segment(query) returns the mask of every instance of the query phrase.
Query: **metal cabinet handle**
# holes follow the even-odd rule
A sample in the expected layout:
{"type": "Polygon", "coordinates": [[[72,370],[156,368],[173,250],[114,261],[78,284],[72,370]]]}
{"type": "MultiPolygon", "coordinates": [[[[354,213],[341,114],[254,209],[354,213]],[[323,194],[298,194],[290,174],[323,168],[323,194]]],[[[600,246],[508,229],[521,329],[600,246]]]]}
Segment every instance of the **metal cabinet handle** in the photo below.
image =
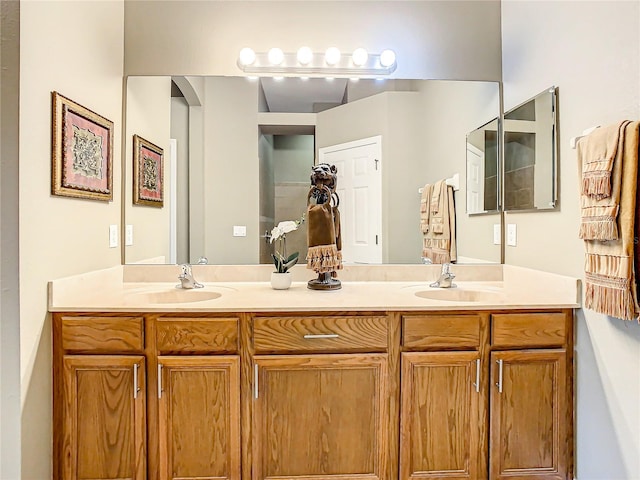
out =
{"type": "Polygon", "coordinates": [[[163,366],[162,364],[158,364],[157,375],[158,399],[162,398],[162,390],[163,392],[162,383],[162,372],[163,366]]]}
{"type": "Polygon", "coordinates": [[[316,339],[335,338],[339,338],[339,334],[305,334],[302,338],[309,339],[316,339]]]}
{"type": "Polygon", "coordinates": [[[259,370],[259,366],[256,364],[254,364],[254,395],[255,399],[258,399],[258,394],[259,390],[258,390],[259,370]]]}
{"type": "Polygon", "coordinates": [[[502,393],[503,389],[503,360],[501,359],[496,361],[499,367],[498,374],[498,383],[497,381],[496,385],[498,388],[499,393],[502,393]]]}
{"type": "Polygon", "coordinates": [[[480,359],[476,359],[476,379],[474,383],[471,384],[475,387],[475,391],[479,393],[480,389],[480,359]]]}
{"type": "Polygon", "coordinates": [[[137,400],[138,394],[138,392],[141,390],[139,385],[138,372],[139,366],[137,363],[133,365],[133,387],[134,385],[133,392],[134,390],[133,398],[137,400]]]}

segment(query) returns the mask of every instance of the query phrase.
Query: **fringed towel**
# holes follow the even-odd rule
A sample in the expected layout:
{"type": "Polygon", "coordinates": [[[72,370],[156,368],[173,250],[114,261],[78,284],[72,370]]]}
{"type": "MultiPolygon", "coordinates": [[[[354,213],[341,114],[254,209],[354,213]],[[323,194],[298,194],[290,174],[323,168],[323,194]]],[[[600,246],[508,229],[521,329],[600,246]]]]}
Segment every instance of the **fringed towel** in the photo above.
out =
{"type": "MultiPolygon", "coordinates": [[[[620,185],[619,208],[617,216],[617,229],[619,234],[617,239],[608,241],[585,240],[585,307],[600,313],[626,320],[636,319],[640,311],[638,304],[637,290],[634,264],[635,260],[634,247],[638,162],[638,146],[640,122],[626,122],[624,129],[621,133],[621,139],[614,164],[620,164],[620,185]]],[[[615,189],[615,173],[611,185],[615,189]]]]}
{"type": "Polygon", "coordinates": [[[422,256],[437,264],[453,262],[457,261],[457,251],[455,227],[455,210],[453,192],[453,188],[449,186],[442,180],[433,185],[427,184],[423,189],[421,200],[421,231],[423,235],[423,249],[422,256]]]}
{"type": "Polygon", "coordinates": [[[578,163],[582,179],[581,206],[581,220],[579,237],[586,240],[613,240],[618,239],[618,228],[616,220],[619,212],[622,170],[623,143],[625,137],[624,130],[630,121],[624,121],[614,125],[597,129],[588,136],[579,140],[577,147],[578,163]],[[607,187],[600,188],[606,183],[607,187]],[[589,193],[597,191],[602,193],[589,193]],[[613,157],[608,159],[612,153],[613,157]],[[598,161],[593,159],[603,159],[598,161]]]}
{"type": "Polygon", "coordinates": [[[611,196],[612,188],[612,172],[614,160],[619,147],[619,140],[627,120],[623,122],[594,130],[591,134],[581,140],[578,147],[578,154],[582,167],[582,183],[581,194],[600,199],[611,196]]]}
{"type": "MultiPolygon", "coordinates": [[[[327,193],[327,202],[319,204],[308,204],[307,209],[307,242],[308,246],[307,261],[307,268],[312,269],[318,274],[331,272],[335,277],[335,271],[342,268],[341,237],[340,219],[337,207],[331,207],[331,193],[327,193]]],[[[312,187],[309,194],[309,198],[316,187],[312,187]]]]}

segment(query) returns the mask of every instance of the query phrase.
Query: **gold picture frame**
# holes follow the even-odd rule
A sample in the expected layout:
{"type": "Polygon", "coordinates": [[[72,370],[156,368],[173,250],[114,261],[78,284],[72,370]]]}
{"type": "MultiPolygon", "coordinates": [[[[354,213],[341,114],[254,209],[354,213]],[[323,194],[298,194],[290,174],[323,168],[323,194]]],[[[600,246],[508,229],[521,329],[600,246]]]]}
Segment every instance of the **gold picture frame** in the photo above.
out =
{"type": "Polygon", "coordinates": [[[163,149],[139,136],[134,134],[133,139],[133,202],[136,205],[143,205],[161,208],[163,207],[164,193],[164,153],[163,149]]]}
{"type": "Polygon", "coordinates": [[[113,201],[113,122],[53,90],[52,95],[52,174],[51,191],[52,195],[103,201],[113,201]]]}

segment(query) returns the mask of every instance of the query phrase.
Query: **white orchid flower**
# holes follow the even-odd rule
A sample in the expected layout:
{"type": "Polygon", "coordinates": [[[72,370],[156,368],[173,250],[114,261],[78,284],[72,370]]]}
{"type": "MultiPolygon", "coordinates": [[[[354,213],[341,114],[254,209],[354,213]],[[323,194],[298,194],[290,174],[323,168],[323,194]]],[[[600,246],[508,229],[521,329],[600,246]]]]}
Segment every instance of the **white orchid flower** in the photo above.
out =
{"type": "Polygon", "coordinates": [[[272,229],[271,234],[270,242],[273,243],[273,241],[279,239],[277,238],[283,237],[289,232],[297,230],[299,223],[295,221],[281,221],[277,226],[272,229]]]}

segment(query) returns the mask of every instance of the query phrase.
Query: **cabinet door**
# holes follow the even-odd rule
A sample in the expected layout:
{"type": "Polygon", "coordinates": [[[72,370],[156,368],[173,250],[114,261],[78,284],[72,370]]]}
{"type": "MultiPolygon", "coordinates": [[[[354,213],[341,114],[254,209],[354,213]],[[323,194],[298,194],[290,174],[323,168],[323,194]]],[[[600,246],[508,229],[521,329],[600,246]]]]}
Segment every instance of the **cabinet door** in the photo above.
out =
{"type": "Polygon", "coordinates": [[[158,394],[160,461],[160,480],[178,479],[182,480],[193,479],[240,480],[240,415],[239,356],[178,357],[160,356],[158,360],[159,377],[158,394]]]}
{"type": "Polygon", "coordinates": [[[117,479],[141,480],[146,478],[145,362],[142,356],[81,356],[64,356],[63,368],[62,475],[63,480],[90,479],[98,480],[117,479]]]}
{"type": "Polygon", "coordinates": [[[482,371],[478,352],[434,352],[430,353],[402,353],[400,476],[401,480],[416,479],[486,479],[487,472],[485,435],[486,387],[482,385],[482,371]]]}
{"type": "Polygon", "coordinates": [[[533,478],[552,479],[565,479],[567,475],[568,429],[568,411],[566,363],[566,350],[556,349],[495,352],[491,353],[492,367],[492,379],[490,407],[491,414],[490,465],[490,479],[506,479],[513,480],[533,478]]]}
{"type": "Polygon", "coordinates": [[[326,480],[388,479],[389,439],[389,392],[386,354],[351,354],[346,355],[272,356],[254,356],[257,383],[254,387],[254,431],[253,480],[271,479],[300,479],[319,478],[326,480]]]}

